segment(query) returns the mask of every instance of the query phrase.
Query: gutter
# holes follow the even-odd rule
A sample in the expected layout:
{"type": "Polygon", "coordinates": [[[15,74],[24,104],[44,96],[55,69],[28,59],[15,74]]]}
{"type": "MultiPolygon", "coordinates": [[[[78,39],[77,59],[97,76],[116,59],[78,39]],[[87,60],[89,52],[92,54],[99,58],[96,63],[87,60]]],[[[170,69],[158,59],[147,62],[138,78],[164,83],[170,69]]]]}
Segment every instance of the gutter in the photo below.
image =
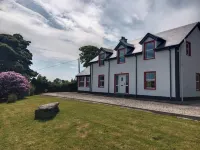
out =
{"type": "Polygon", "coordinates": [[[172,98],[172,81],[171,68],[171,49],[169,47],[169,68],[170,82],[170,101],[172,98]]]}

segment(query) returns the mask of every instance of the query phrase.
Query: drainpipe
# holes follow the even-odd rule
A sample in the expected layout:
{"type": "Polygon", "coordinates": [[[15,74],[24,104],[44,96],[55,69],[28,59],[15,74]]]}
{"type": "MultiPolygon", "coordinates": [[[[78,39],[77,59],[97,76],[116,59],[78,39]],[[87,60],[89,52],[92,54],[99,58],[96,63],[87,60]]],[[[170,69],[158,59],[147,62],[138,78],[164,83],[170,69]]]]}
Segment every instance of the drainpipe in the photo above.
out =
{"type": "MultiPolygon", "coordinates": [[[[181,55],[182,50],[179,48],[179,56],[180,60],[179,58],[180,62],[180,72],[181,80],[180,78],[181,82],[181,85],[180,83],[181,87],[181,101],[183,102],[184,101],[183,94],[184,90],[183,85],[183,80],[184,82],[183,77],[183,61],[181,55]]],[[[184,39],[183,46],[184,47],[185,47],[186,39],[184,39]]]]}
{"type": "Polygon", "coordinates": [[[109,90],[110,86],[110,60],[108,60],[108,93],[110,93],[110,88],[109,90]]]}
{"type": "Polygon", "coordinates": [[[172,81],[171,68],[171,49],[169,47],[169,69],[170,83],[170,101],[172,97],[172,81]]]}
{"type": "Polygon", "coordinates": [[[90,69],[91,70],[90,74],[91,72],[91,76],[90,83],[91,81],[90,86],[91,84],[90,88],[91,86],[90,91],[92,92],[93,79],[93,65],[92,63],[90,69]]]}
{"type": "Polygon", "coordinates": [[[135,85],[136,83],[135,92],[135,96],[137,99],[137,55],[135,55],[136,61],[135,65],[136,63],[135,71],[136,73],[135,78],[135,83],[136,81],[135,85]]]}

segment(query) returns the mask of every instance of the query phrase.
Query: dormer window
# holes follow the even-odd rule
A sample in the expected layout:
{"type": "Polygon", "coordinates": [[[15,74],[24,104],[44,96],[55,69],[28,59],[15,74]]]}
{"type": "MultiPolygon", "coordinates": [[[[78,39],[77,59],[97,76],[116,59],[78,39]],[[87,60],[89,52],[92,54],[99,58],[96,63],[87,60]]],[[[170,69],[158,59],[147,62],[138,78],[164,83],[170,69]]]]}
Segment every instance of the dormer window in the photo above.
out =
{"type": "Polygon", "coordinates": [[[106,54],[102,53],[100,54],[99,55],[99,66],[103,66],[104,64],[105,55],[106,54]]]}
{"type": "Polygon", "coordinates": [[[149,42],[145,42],[144,45],[144,60],[153,59],[155,59],[155,49],[154,51],[155,47],[155,41],[147,41],[149,42]]]}
{"type": "Polygon", "coordinates": [[[123,48],[124,49],[120,49],[119,48],[118,53],[117,57],[118,55],[117,59],[118,63],[119,64],[125,63],[125,49],[123,48]]]}

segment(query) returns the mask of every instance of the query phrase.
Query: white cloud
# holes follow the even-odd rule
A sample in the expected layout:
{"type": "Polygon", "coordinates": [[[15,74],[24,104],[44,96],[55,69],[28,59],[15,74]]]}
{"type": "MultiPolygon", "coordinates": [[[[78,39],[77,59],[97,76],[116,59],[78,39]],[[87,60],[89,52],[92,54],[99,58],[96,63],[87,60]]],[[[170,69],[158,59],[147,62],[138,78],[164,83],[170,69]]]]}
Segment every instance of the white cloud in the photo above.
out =
{"type": "MultiPolygon", "coordinates": [[[[34,59],[44,60],[44,62],[37,63],[34,64],[33,68],[36,69],[46,65],[45,60],[52,64],[56,63],[59,61],[65,61],[77,59],[79,54],[78,47],[88,44],[94,45],[99,47],[104,46],[109,46],[114,43],[116,44],[121,36],[125,36],[129,41],[142,36],[148,32],[156,32],[183,25],[192,22],[199,21],[200,17],[200,11],[198,7],[200,3],[198,0],[193,0],[189,1],[185,0],[151,0],[153,1],[145,0],[128,0],[124,1],[118,0],[73,0],[75,1],[67,0],[0,0],[0,32],[12,34],[17,33],[22,34],[26,40],[30,40],[32,42],[30,48],[34,59]]],[[[67,65],[40,71],[41,73],[52,79],[57,77],[68,78],[75,75],[77,73],[77,69],[72,66],[74,65],[67,65]],[[67,72],[65,67],[67,67],[71,70],[67,72]]]]}

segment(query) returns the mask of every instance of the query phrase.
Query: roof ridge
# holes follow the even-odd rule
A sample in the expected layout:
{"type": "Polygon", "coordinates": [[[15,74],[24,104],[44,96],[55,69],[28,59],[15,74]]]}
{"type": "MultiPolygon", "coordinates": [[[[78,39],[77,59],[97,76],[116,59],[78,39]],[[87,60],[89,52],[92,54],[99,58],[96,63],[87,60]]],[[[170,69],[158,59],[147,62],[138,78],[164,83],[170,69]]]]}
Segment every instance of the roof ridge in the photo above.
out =
{"type": "MultiPolygon", "coordinates": [[[[165,33],[163,32],[168,32],[172,30],[173,30],[187,26],[194,24],[195,24],[195,25],[199,23],[200,22],[196,22],[192,23],[180,26],[175,28],[171,28],[171,29],[159,32],[155,33],[153,33],[147,32],[154,35],[159,36],[158,34],[165,33]]],[[[138,40],[142,39],[144,36],[136,39],[130,40],[128,40],[132,42],[138,40]]],[[[146,34],[145,33],[145,35],[146,35],[146,34]]]]}
{"type": "Polygon", "coordinates": [[[154,34],[156,34],[156,35],[161,33],[166,32],[173,30],[175,30],[179,28],[185,27],[190,25],[195,24],[195,25],[199,23],[200,22],[195,22],[193,23],[192,23],[184,25],[178,27],[172,28],[168,30],[162,31],[154,34]]]}

